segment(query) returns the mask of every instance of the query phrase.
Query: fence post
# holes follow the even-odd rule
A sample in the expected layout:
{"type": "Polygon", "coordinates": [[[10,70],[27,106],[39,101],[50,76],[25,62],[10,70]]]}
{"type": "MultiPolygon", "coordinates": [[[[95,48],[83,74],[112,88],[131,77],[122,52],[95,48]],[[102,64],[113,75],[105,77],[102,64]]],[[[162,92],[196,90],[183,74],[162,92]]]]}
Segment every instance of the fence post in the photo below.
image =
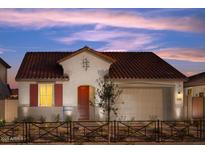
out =
{"type": "Polygon", "coordinates": [[[115,124],[116,126],[116,121],[115,120],[111,122],[111,131],[112,141],[116,142],[115,141],[115,126],[116,128],[115,124]]]}
{"type": "Polygon", "coordinates": [[[72,125],[72,121],[70,121],[70,143],[72,143],[72,139],[73,131],[74,131],[72,125]]]}
{"type": "Polygon", "coordinates": [[[204,130],[203,125],[203,121],[204,120],[200,119],[200,141],[202,141],[203,137],[203,128],[204,130]]]}
{"type": "Polygon", "coordinates": [[[114,142],[116,142],[116,119],[114,122],[114,134],[113,139],[114,137],[114,142]]]}
{"type": "Polygon", "coordinates": [[[68,143],[69,139],[69,131],[68,124],[68,120],[66,123],[67,135],[67,139],[66,137],[68,143]]]}
{"type": "Polygon", "coordinates": [[[157,120],[157,142],[160,142],[160,122],[161,121],[157,120]]]}
{"type": "Polygon", "coordinates": [[[202,140],[204,140],[205,136],[205,119],[202,119],[202,140]]]}
{"type": "Polygon", "coordinates": [[[25,131],[26,143],[28,142],[28,135],[27,128],[27,124],[28,123],[24,122],[25,127],[25,131]]]}

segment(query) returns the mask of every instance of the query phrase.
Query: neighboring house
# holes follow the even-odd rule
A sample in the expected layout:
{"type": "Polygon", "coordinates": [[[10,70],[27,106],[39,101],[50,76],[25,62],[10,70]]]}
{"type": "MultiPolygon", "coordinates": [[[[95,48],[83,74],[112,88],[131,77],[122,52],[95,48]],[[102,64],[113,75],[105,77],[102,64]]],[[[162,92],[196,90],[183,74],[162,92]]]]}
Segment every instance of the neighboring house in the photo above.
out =
{"type": "MultiPolygon", "coordinates": [[[[42,116],[46,117],[49,122],[59,114],[62,120],[67,115],[71,116],[75,120],[93,120],[104,119],[105,117],[99,109],[91,106],[89,102],[94,100],[95,92],[98,85],[96,80],[108,74],[114,81],[123,90],[117,103],[119,109],[117,119],[125,120],[129,120],[133,119],[138,120],[142,120],[159,119],[164,120],[181,118],[183,114],[183,82],[186,77],[181,73],[152,52],[98,52],[86,46],[74,52],[27,52],[18,71],[16,78],[19,88],[19,116],[21,117],[32,116],[36,118],[42,116]]],[[[111,119],[115,119],[114,115],[111,119]]]]}
{"type": "Polygon", "coordinates": [[[10,93],[10,89],[8,84],[7,83],[7,69],[11,68],[10,67],[0,56],[0,98],[1,100],[6,98],[9,97],[10,93]]]}
{"type": "Polygon", "coordinates": [[[192,76],[188,78],[188,79],[184,84],[185,99],[184,100],[184,115],[187,119],[191,119],[204,118],[205,116],[205,103],[204,99],[205,93],[205,72],[204,72],[192,76]]]}
{"type": "Polygon", "coordinates": [[[0,60],[0,119],[3,119],[9,122],[9,121],[13,121],[17,116],[17,110],[18,102],[17,100],[15,101],[9,99],[11,91],[8,83],[7,82],[7,71],[10,67],[11,68],[1,57],[0,60]]]}

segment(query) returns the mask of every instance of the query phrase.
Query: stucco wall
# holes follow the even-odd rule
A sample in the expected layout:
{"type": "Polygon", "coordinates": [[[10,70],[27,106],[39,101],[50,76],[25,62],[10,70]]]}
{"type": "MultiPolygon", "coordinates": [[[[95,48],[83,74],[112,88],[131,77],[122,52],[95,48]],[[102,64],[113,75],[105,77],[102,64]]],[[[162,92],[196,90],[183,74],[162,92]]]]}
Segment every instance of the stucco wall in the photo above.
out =
{"type": "Polygon", "coordinates": [[[203,85],[199,86],[189,87],[185,88],[185,96],[189,95],[188,94],[188,89],[192,89],[192,95],[190,96],[199,96],[199,93],[202,92],[205,94],[205,85],[203,85]]]}
{"type": "Polygon", "coordinates": [[[7,68],[3,65],[0,63],[0,80],[5,83],[7,83],[7,68]]]}
{"type": "Polygon", "coordinates": [[[36,82],[18,82],[19,92],[19,105],[22,106],[29,106],[30,102],[29,104],[30,98],[30,84],[34,83],[36,82]]]}
{"type": "Polygon", "coordinates": [[[5,119],[5,101],[4,100],[0,100],[0,119],[5,119]]]}
{"type": "Polygon", "coordinates": [[[95,56],[92,54],[85,52],[83,52],[61,63],[63,67],[64,71],[65,74],[66,72],[69,76],[69,82],[65,82],[63,86],[64,91],[63,92],[63,101],[64,106],[77,106],[77,101],[78,103],[77,96],[77,91],[79,86],[84,85],[88,85],[93,87],[97,87],[97,84],[96,79],[100,79],[98,78],[104,76],[105,72],[109,69],[110,63],[100,58],[95,56]],[[82,62],[83,58],[87,58],[89,62],[89,67],[87,71],[82,67],[82,62]]]}
{"type": "Polygon", "coordinates": [[[0,100],[0,119],[5,119],[7,123],[8,122],[11,122],[16,118],[18,117],[18,100],[7,99],[5,100],[0,100]]]}

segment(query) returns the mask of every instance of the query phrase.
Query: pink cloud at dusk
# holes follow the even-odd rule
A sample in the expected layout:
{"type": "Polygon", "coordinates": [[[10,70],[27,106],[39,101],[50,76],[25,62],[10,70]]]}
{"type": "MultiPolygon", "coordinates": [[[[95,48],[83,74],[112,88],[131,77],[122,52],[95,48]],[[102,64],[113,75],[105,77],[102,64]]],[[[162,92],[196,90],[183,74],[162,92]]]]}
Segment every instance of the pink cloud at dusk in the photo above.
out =
{"type": "Polygon", "coordinates": [[[98,50],[104,50],[102,51],[111,50],[117,50],[126,51],[136,49],[136,48],[141,49],[145,49],[145,45],[146,46],[146,50],[154,40],[156,40],[156,35],[154,34],[148,34],[127,32],[123,31],[115,30],[98,30],[94,29],[96,30],[88,30],[77,32],[65,37],[62,37],[54,39],[56,41],[60,42],[64,44],[68,44],[69,45],[76,42],[77,41],[82,41],[101,42],[105,42],[105,46],[104,44],[103,48],[99,48],[98,50]]]}
{"type": "Polygon", "coordinates": [[[154,30],[168,30],[181,31],[186,32],[184,31],[197,32],[204,31],[204,25],[205,25],[204,21],[197,18],[194,18],[190,16],[184,17],[145,17],[140,14],[131,12],[127,12],[104,10],[75,10],[70,11],[66,10],[49,9],[25,10],[5,9],[0,10],[0,24],[29,28],[37,28],[37,29],[41,28],[59,26],[83,25],[98,24],[109,26],[119,27],[124,28],[136,28],[154,30]]]}
{"type": "Polygon", "coordinates": [[[199,49],[183,48],[166,48],[168,49],[163,49],[160,51],[155,52],[157,55],[163,58],[167,59],[178,60],[194,62],[205,62],[205,50],[199,49]]]}
{"type": "Polygon", "coordinates": [[[198,73],[190,71],[188,72],[183,73],[188,77],[198,73]]]}

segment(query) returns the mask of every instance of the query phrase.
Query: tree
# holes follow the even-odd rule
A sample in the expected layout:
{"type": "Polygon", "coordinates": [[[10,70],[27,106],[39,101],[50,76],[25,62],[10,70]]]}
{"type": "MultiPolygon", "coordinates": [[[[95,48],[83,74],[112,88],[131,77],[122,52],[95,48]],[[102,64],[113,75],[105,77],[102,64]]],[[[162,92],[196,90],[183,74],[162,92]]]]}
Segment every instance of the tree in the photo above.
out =
{"type": "Polygon", "coordinates": [[[92,102],[93,105],[98,107],[102,109],[105,114],[107,113],[107,119],[108,123],[110,120],[110,116],[112,111],[117,117],[117,113],[118,109],[116,106],[116,103],[119,96],[122,92],[121,88],[120,90],[118,86],[118,85],[113,82],[113,80],[108,77],[104,77],[106,78],[100,78],[97,80],[98,84],[98,86],[96,90],[96,97],[95,102],[92,102]]]}
{"type": "Polygon", "coordinates": [[[96,101],[92,103],[93,105],[98,107],[102,109],[104,113],[107,113],[108,129],[108,141],[110,144],[110,115],[112,111],[117,117],[117,113],[118,109],[116,106],[116,103],[119,96],[122,92],[123,91],[119,89],[118,85],[113,82],[109,77],[103,77],[105,78],[100,78],[97,80],[98,84],[98,86],[96,90],[96,98],[98,99],[95,99],[96,101]]]}

